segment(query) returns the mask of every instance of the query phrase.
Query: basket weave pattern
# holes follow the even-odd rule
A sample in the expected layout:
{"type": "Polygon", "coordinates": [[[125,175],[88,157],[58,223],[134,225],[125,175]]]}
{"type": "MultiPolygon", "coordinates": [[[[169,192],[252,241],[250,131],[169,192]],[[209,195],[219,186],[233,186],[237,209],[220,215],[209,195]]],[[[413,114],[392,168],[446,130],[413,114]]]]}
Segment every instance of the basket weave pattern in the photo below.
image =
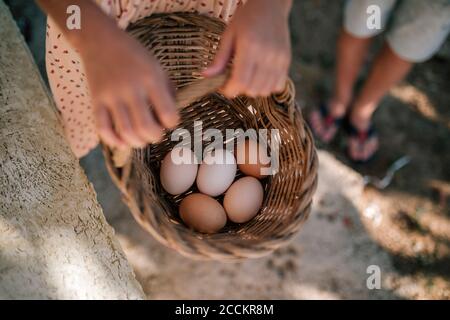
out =
{"type": "MultiPolygon", "coordinates": [[[[210,94],[181,109],[181,121],[179,127],[189,130],[192,137],[202,138],[193,121],[203,121],[203,132],[209,128],[220,129],[224,137],[227,129],[279,129],[279,172],[262,181],[264,188],[264,202],[261,210],[255,218],[244,224],[228,224],[220,233],[207,235],[192,230],[185,226],[178,216],[178,204],[186,195],[195,191],[195,186],[182,195],[172,196],[163,190],[159,181],[160,160],[179,142],[172,142],[168,131],[161,142],[133,152],[130,160],[123,168],[114,168],[111,151],[105,147],[106,162],[112,178],[123,194],[124,199],[138,223],[159,241],[186,256],[197,259],[233,260],[261,256],[269,253],[288,242],[297,232],[309,214],[313,195],[317,182],[317,156],[311,134],[296,104],[293,83],[289,80],[283,92],[268,98],[251,99],[243,96],[230,100],[217,93],[210,94]]],[[[201,78],[200,72],[213,60],[225,25],[220,20],[187,13],[153,15],[139,21],[127,30],[154,54],[178,89],[186,86],[201,78]]],[[[203,147],[208,145],[209,141],[203,141],[203,147]]]]}

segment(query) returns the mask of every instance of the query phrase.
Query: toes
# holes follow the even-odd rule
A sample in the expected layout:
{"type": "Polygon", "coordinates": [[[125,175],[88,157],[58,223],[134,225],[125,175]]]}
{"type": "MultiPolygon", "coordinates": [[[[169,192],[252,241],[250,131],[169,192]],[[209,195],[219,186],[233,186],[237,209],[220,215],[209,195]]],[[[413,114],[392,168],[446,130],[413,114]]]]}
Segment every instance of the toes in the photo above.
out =
{"type": "Polygon", "coordinates": [[[359,145],[357,140],[353,138],[350,138],[349,140],[349,144],[348,149],[350,158],[354,161],[358,161],[360,160],[359,145]]]}
{"type": "Polygon", "coordinates": [[[368,161],[375,154],[378,149],[379,142],[377,137],[374,137],[362,142],[356,138],[349,138],[348,153],[349,157],[354,161],[368,161]]]}
{"type": "Polygon", "coordinates": [[[318,136],[320,139],[323,134],[324,128],[322,123],[321,118],[317,111],[313,111],[310,115],[310,123],[313,130],[317,137],[318,136]]]}
{"type": "Polygon", "coordinates": [[[337,130],[336,127],[332,126],[334,127],[327,128],[327,130],[323,133],[322,140],[327,143],[330,142],[335,135],[337,130]]]}
{"type": "Polygon", "coordinates": [[[327,126],[321,114],[316,110],[315,110],[310,113],[310,117],[309,118],[312,129],[315,135],[322,141],[326,143],[329,143],[334,137],[337,131],[337,127],[334,125],[327,126]]]}
{"type": "Polygon", "coordinates": [[[368,141],[366,142],[364,146],[363,159],[365,161],[369,160],[376,152],[378,149],[378,140],[375,136],[368,141]]]}

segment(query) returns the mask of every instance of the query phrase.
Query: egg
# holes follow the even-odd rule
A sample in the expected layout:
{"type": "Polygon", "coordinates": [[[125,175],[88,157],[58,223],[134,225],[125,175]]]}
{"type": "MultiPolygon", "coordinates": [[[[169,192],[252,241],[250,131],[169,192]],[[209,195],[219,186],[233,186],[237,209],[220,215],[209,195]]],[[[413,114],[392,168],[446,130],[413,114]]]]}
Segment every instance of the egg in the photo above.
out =
{"type": "Polygon", "coordinates": [[[227,215],[230,220],[236,223],[244,223],[256,216],[262,206],[264,193],[263,188],[259,180],[250,176],[246,176],[233,183],[224,196],[223,204],[227,215]]]}
{"type": "Polygon", "coordinates": [[[189,148],[183,147],[176,147],[164,157],[161,165],[160,174],[160,178],[161,184],[165,191],[173,195],[177,195],[187,191],[194,183],[198,172],[198,165],[193,152],[189,148]]]}
{"type": "Polygon", "coordinates": [[[218,201],[206,195],[198,193],[194,193],[186,197],[181,201],[179,209],[180,217],[187,225],[200,232],[207,233],[215,233],[224,227],[227,221],[227,217],[223,207],[218,201]]]}
{"type": "Polygon", "coordinates": [[[200,192],[214,197],[224,193],[232,183],[236,175],[237,167],[235,159],[233,155],[230,151],[223,149],[216,149],[211,152],[206,154],[199,168],[197,179],[197,186],[200,192]]]}
{"type": "Polygon", "coordinates": [[[245,141],[239,143],[236,147],[236,157],[239,170],[245,174],[260,179],[267,175],[267,173],[261,171],[269,169],[265,169],[270,167],[270,162],[271,160],[266,151],[263,145],[254,140],[250,139],[246,139],[245,141]]]}

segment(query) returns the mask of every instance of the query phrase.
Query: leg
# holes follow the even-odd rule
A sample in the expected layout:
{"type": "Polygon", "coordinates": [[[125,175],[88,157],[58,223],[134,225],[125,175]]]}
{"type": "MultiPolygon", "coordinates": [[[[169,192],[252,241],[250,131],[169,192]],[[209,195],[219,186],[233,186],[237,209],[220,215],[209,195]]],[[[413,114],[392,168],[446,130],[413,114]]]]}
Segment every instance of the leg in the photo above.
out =
{"type": "MultiPolygon", "coordinates": [[[[390,88],[405,77],[410,70],[414,63],[422,62],[430,58],[439,48],[446,38],[450,31],[450,2],[443,0],[424,1],[420,0],[409,0],[401,3],[395,14],[392,26],[387,35],[387,42],[375,61],[367,80],[360,93],[354,102],[350,116],[350,123],[360,132],[366,132],[370,125],[371,118],[380,101],[390,88]]],[[[356,160],[364,160],[368,158],[376,151],[378,144],[376,136],[372,139],[360,139],[356,136],[352,136],[349,142],[349,152],[351,157],[356,160]]]]}
{"type": "Polygon", "coordinates": [[[387,43],[375,60],[369,75],[360,93],[355,100],[350,116],[351,123],[359,130],[363,131],[368,129],[370,125],[370,121],[373,113],[376,109],[380,101],[393,86],[404,78],[408,73],[413,65],[413,63],[405,60],[397,55],[390,47],[387,43]]]}
{"type": "Polygon", "coordinates": [[[348,107],[353,95],[353,88],[360,71],[362,64],[365,60],[368,49],[371,42],[371,38],[359,38],[352,35],[343,29],[339,37],[337,44],[337,62],[335,80],[335,86],[333,95],[326,105],[326,111],[325,113],[329,115],[328,119],[325,115],[324,111],[314,110],[310,116],[310,122],[315,133],[323,142],[327,143],[331,141],[337,132],[340,122],[332,119],[342,119],[347,111],[348,107]]]}
{"type": "MultiPolygon", "coordinates": [[[[349,118],[351,124],[359,132],[367,132],[371,125],[371,119],[374,112],[378,106],[380,101],[391,88],[405,77],[413,65],[411,62],[407,61],[400,57],[386,44],[375,60],[369,75],[360,93],[355,100],[349,118]]],[[[356,135],[351,135],[349,139],[349,155],[353,160],[360,161],[365,161],[372,157],[378,148],[378,137],[374,135],[367,137],[363,137],[356,135]]]]}
{"type": "Polygon", "coordinates": [[[349,0],[345,6],[344,15],[344,25],[338,41],[337,50],[337,63],[335,81],[335,86],[332,98],[329,102],[330,113],[336,117],[343,116],[347,111],[349,105],[353,97],[353,88],[365,59],[370,45],[372,38],[380,33],[384,30],[393,8],[397,0],[349,0]],[[373,29],[368,27],[367,22],[368,17],[367,8],[374,5],[380,9],[380,29],[373,29]]]}
{"type": "Polygon", "coordinates": [[[337,62],[335,80],[335,86],[333,95],[328,105],[330,109],[329,111],[331,115],[338,118],[343,116],[345,114],[353,96],[353,91],[354,85],[359,74],[363,63],[366,58],[368,49],[372,38],[357,38],[346,31],[342,30],[337,46],[337,62]]]}
{"type": "Polygon", "coordinates": [[[327,142],[331,141],[334,137],[339,127],[339,121],[335,120],[343,118],[347,111],[353,97],[353,88],[367,54],[371,41],[372,37],[382,32],[385,26],[391,10],[394,5],[396,0],[348,0],[344,12],[344,25],[339,37],[337,45],[337,61],[335,79],[335,85],[332,96],[329,101],[325,105],[321,107],[321,111],[316,110],[311,113],[309,118],[313,131],[322,141],[327,142]],[[374,4],[378,5],[381,9],[382,24],[381,29],[377,30],[369,29],[367,25],[367,7],[374,4]]]}

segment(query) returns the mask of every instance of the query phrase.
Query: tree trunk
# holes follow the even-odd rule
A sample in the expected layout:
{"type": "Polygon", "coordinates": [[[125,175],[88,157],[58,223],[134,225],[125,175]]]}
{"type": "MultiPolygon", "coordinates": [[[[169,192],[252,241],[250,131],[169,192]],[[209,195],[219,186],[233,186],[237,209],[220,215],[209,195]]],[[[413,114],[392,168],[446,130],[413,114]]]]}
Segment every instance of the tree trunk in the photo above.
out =
{"type": "Polygon", "coordinates": [[[140,299],[145,297],[111,227],[106,222],[92,186],[88,181],[77,160],[71,152],[64,138],[56,110],[27,48],[5,4],[0,0],[0,235],[0,298],[7,299],[140,299]]]}

